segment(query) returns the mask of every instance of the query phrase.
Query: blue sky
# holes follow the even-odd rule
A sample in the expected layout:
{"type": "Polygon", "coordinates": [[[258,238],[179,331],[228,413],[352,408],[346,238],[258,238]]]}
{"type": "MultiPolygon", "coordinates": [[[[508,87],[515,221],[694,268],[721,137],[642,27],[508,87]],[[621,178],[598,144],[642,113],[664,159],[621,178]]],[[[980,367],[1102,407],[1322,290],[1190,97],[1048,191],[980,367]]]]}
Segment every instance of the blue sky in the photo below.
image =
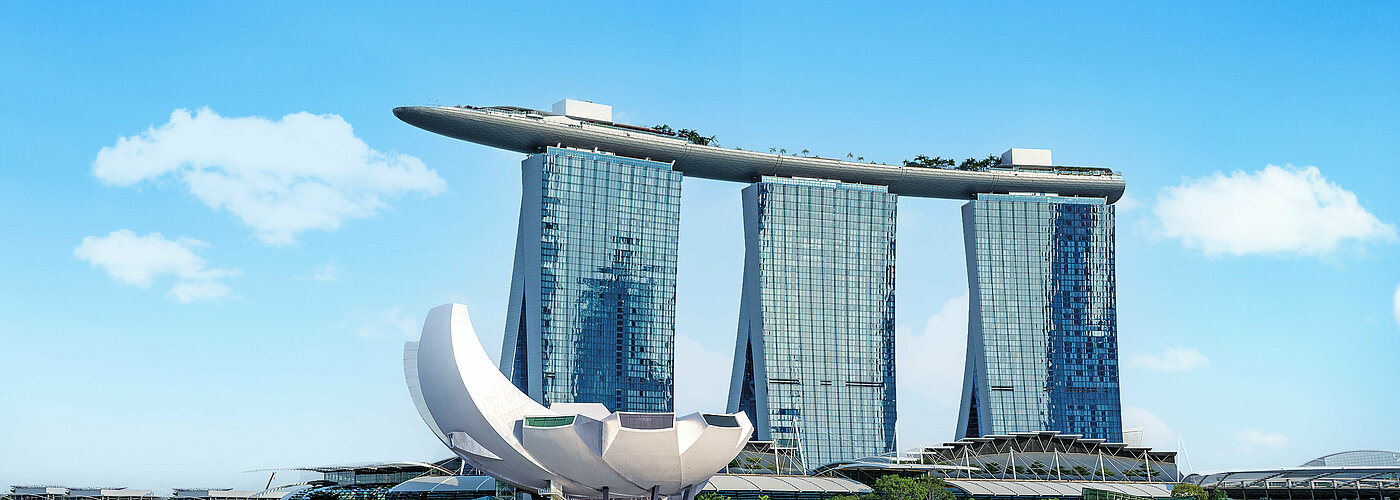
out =
{"type": "MultiPolygon", "coordinates": [[[[1180,439],[1195,470],[1294,465],[1324,453],[1359,448],[1400,449],[1397,352],[1400,348],[1400,204],[1391,195],[1400,190],[1400,6],[1393,4],[1244,3],[899,5],[725,3],[497,6],[243,3],[66,7],[9,3],[0,8],[0,255],[0,484],[260,487],[268,476],[247,469],[447,456],[414,412],[401,379],[400,351],[430,307],[452,300],[467,304],[490,352],[498,350],[506,302],[522,157],[430,134],[397,121],[389,110],[404,103],[544,106],[566,97],[610,103],[621,122],[691,127],[748,150],[775,147],[894,163],[917,154],[978,158],[1013,147],[1052,148],[1058,164],[1107,166],[1124,172],[1130,190],[1119,207],[1118,258],[1123,397],[1129,425],[1144,427],[1146,444],[1175,449],[1180,439]]],[[[947,440],[953,432],[966,322],[966,282],[957,200],[900,200],[897,293],[901,448],[947,440]]],[[[684,182],[678,303],[678,411],[722,407],[726,381],[704,375],[708,366],[728,366],[736,324],[742,247],[738,184],[691,179],[684,182]]]]}

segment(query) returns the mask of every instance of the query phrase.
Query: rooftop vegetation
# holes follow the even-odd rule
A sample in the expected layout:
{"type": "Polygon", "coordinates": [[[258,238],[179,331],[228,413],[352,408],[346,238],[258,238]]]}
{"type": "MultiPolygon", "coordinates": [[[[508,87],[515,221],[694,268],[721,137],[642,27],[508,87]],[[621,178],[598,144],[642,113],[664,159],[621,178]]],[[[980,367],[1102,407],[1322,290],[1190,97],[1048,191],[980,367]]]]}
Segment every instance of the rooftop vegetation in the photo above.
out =
{"type": "Polygon", "coordinates": [[[674,130],[666,124],[663,124],[650,127],[654,130],[664,133],[677,135],[695,144],[711,146],[719,146],[715,135],[705,136],[697,131],[690,129],[684,129],[674,130]]]}
{"type": "Polygon", "coordinates": [[[903,165],[907,167],[914,167],[948,169],[971,171],[985,171],[992,167],[1000,164],[1001,159],[999,155],[993,154],[981,159],[969,158],[957,162],[953,159],[939,156],[931,157],[920,155],[911,160],[904,160],[903,165]]]}

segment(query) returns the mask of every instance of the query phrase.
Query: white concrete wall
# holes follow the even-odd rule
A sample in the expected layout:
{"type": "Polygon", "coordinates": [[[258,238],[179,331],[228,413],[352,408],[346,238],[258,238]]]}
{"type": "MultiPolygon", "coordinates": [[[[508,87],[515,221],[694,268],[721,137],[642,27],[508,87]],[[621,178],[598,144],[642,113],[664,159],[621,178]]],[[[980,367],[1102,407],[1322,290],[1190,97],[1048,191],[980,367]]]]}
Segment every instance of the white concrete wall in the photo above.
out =
{"type": "Polygon", "coordinates": [[[570,99],[565,99],[558,102],[553,105],[553,113],[560,114],[576,117],[611,122],[612,118],[611,106],[591,102],[581,101],[570,99]]]}

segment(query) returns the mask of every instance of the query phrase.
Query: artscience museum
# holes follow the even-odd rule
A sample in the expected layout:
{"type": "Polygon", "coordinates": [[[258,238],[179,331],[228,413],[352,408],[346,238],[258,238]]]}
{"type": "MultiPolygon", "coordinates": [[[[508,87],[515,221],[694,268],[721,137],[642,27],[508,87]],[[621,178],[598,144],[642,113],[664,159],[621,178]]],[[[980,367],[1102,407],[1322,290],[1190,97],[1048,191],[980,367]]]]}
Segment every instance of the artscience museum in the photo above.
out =
{"type": "Polygon", "coordinates": [[[432,309],[425,320],[420,341],[406,344],[404,361],[410,392],[423,419],[452,451],[474,467],[519,488],[537,492],[540,496],[603,498],[610,496],[693,499],[708,480],[738,454],[753,433],[753,425],[744,413],[726,414],[698,413],[677,417],[672,413],[611,412],[599,403],[557,403],[544,407],[519,390],[496,367],[482,347],[463,304],[448,304],[432,309]]]}

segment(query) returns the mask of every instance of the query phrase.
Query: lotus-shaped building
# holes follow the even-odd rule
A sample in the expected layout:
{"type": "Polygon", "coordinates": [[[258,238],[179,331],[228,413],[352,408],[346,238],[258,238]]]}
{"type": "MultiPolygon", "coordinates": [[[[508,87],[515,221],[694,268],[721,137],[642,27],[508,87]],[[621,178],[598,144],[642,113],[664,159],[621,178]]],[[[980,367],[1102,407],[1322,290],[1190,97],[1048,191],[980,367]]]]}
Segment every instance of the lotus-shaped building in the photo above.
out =
{"type": "Polygon", "coordinates": [[[445,304],[429,311],[419,342],[406,345],[404,363],[410,392],[423,419],[447,446],[473,466],[515,486],[548,495],[594,498],[613,496],[692,499],[709,478],[739,454],[754,428],[745,413],[727,414],[696,413],[677,418],[673,413],[610,412],[603,404],[555,404],[546,408],[517,389],[497,368],[478,341],[464,304],[445,304]]]}

